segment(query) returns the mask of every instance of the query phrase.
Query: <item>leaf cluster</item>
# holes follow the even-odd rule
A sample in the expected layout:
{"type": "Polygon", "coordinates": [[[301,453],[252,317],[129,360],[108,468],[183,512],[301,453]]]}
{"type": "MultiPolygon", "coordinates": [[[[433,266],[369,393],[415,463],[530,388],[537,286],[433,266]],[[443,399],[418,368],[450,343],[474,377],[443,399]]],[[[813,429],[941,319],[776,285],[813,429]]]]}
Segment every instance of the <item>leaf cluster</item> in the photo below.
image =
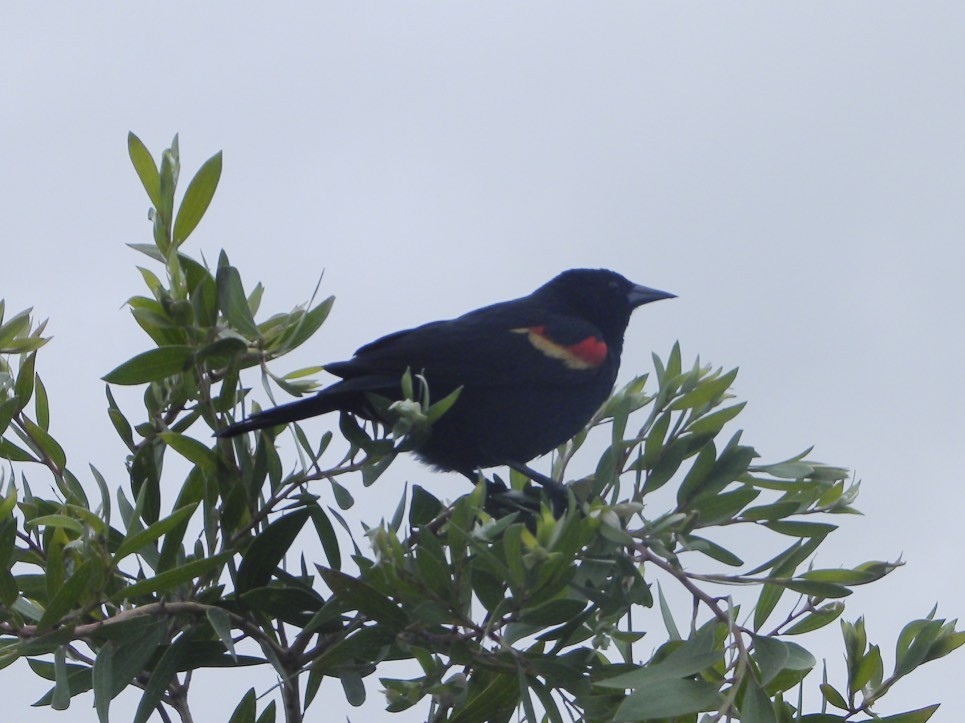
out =
{"type": "Polygon", "coordinates": [[[350,704],[363,702],[376,675],[391,713],[423,705],[427,720],[459,722],[525,720],[758,722],[891,720],[909,723],[928,720],[937,706],[880,717],[881,700],[898,680],[965,643],[965,635],[935,613],[909,623],[898,638],[892,668],[867,637],[863,618],[842,623],[847,679],[815,682],[817,659],[805,646],[807,634],[841,619],[852,588],[879,580],[902,563],[875,560],[838,568],[815,568],[817,550],[853,508],[859,487],[845,469],[809,460],[810,450],[779,463],[761,463],[740,432],[722,436],[744,407],[730,393],[738,371],[684,364],[677,345],[665,359],[654,356],[655,390],[642,375],[616,392],[585,430],[556,451],[551,474],[571,491],[566,513],[556,516],[526,478],[513,471],[505,496],[486,480],[447,503],[417,484],[405,490],[389,519],[361,527],[343,514],[355,504],[347,480],[376,484],[398,453],[415,447],[459,396],[434,400],[424,380],[407,372],[401,383],[407,400],[384,405],[397,421],[384,427],[341,415],[338,432],[313,440],[296,424],[290,427],[295,459],[281,457],[274,428],[227,441],[209,435],[247,410],[243,370],[258,368],[266,393],[305,394],[318,367],[277,374],[274,361],[311,338],[331,312],[332,297],[261,319],[262,285],[248,289],[224,252],[213,269],[183,251],[211,203],[222,171],[220,152],[204,163],[179,198],[180,155],[177,137],[157,163],[133,133],[127,140],[132,163],[151,203],[152,243],[133,246],[152,266],[139,268],[147,292],[127,302],[150,347],[106,374],[107,413],[127,450],[125,479],[111,483],[94,467],[76,476],[51,432],[48,397],[34,365],[45,339],[26,311],[4,320],[0,301],[0,455],[10,466],[0,479],[0,668],[24,660],[53,686],[38,704],[66,710],[74,697],[91,692],[99,721],[108,721],[112,699],[132,685],[142,691],[134,721],[189,719],[192,673],[206,667],[270,666],[277,678],[277,695],[260,707],[254,688],[233,706],[232,723],[301,722],[326,678],[338,680],[350,704]],[[570,462],[596,453],[591,438],[608,439],[590,474],[573,480],[570,462]],[[142,410],[126,413],[111,389],[143,385],[142,410]],[[36,495],[27,479],[41,472],[53,477],[53,498],[36,495]],[[388,677],[384,663],[409,660],[412,677],[388,677]],[[188,470],[172,483],[171,454],[188,470]],[[320,546],[325,560],[308,560],[303,548],[320,546]],[[755,544],[733,544],[732,528],[755,544]]]}

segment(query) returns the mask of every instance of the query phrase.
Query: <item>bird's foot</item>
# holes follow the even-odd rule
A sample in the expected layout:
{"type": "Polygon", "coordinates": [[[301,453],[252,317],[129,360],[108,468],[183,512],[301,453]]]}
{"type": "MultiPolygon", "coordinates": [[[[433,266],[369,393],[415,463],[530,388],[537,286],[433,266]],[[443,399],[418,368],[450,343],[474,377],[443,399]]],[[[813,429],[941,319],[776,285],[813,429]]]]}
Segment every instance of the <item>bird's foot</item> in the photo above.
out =
{"type": "Polygon", "coordinates": [[[563,516],[568,508],[569,497],[566,486],[554,479],[534,470],[525,464],[511,462],[507,465],[512,469],[522,474],[532,481],[541,485],[549,498],[554,517],[559,518],[563,516]]]}

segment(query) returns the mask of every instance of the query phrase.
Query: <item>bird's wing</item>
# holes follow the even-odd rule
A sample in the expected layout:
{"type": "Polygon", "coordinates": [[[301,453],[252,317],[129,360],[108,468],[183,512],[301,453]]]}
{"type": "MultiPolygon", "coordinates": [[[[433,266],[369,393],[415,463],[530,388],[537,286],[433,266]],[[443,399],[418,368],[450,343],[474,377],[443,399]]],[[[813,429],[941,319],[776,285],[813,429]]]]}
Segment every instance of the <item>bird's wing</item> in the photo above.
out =
{"type": "Polygon", "coordinates": [[[450,386],[469,384],[478,387],[494,387],[520,383],[543,386],[569,385],[586,381],[588,377],[605,370],[615,372],[615,360],[599,329],[585,320],[567,315],[511,306],[496,305],[447,321],[435,322],[389,335],[360,348],[352,359],[325,366],[330,372],[346,379],[372,375],[400,377],[408,367],[413,373],[425,373],[428,379],[450,386]]]}

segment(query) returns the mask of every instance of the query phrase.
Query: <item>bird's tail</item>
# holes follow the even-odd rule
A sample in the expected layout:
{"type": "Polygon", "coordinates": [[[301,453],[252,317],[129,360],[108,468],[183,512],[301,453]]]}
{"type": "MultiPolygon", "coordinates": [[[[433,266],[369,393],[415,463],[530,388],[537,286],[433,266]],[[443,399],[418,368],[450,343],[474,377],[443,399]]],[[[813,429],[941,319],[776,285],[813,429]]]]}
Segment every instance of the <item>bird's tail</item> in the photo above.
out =
{"type": "Polygon", "coordinates": [[[323,393],[306,399],[299,400],[261,411],[240,422],[236,423],[216,432],[216,436],[222,438],[231,437],[263,428],[278,426],[333,411],[341,406],[338,395],[327,395],[323,393]]]}

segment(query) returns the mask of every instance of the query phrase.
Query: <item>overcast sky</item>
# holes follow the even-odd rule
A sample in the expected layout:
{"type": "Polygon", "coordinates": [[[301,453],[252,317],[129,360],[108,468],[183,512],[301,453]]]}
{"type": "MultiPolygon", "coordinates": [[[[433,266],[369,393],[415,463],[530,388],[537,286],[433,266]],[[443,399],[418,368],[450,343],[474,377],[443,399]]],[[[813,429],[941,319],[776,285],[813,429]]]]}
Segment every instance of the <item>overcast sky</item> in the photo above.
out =
{"type": "MultiPolygon", "coordinates": [[[[124,483],[123,451],[108,421],[100,376],[147,345],[121,304],[142,288],[134,265],[145,263],[126,243],[150,241],[146,198],[126,159],[126,132],[133,129],[156,155],[179,131],[185,175],[222,148],[225,168],[217,198],[186,249],[213,262],[223,246],[248,282],[267,285],[263,309],[284,310],[308,297],[324,268],[323,292],[338,296],[333,316],[314,342],[279,370],[341,358],[383,333],[527,293],[566,267],[603,266],[680,296],[637,312],[628,332],[622,377],[649,370],[651,350],[664,355],[678,339],[686,356],[741,369],[736,390],[749,404],[741,419],[745,440],[774,462],[815,444],[815,458],[850,467],[862,481],[861,518],[849,518],[821,552],[821,567],[903,557],[908,565],[849,599],[848,618],[862,614],[890,665],[897,629],[938,602],[943,617],[965,614],[962,444],[965,191],[965,4],[960,2],[694,3],[322,2],[308,8],[261,3],[6,4],[0,26],[0,293],[11,311],[32,305],[55,337],[37,361],[52,401],[52,428],[79,474],[93,461],[116,486],[124,483]]],[[[965,720],[964,653],[928,665],[888,695],[882,714],[945,701],[935,721],[965,720]]],[[[25,708],[47,688],[21,665],[1,672],[5,714],[21,721],[97,720],[83,697],[65,714],[25,708]]],[[[199,720],[227,720],[226,700],[252,683],[248,679],[194,689],[199,720]]],[[[371,522],[392,513],[403,471],[381,478],[362,515],[371,522]]],[[[389,719],[374,681],[362,720],[389,719]]],[[[461,478],[437,474],[429,482],[439,494],[458,495],[461,478]]],[[[813,651],[838,666],[842,650],[836,630],[827,648],[813,651]]],[[[116,705],[120,721],[136,695],[116,705]]],[[[325,709],[338,711],[338,685],[325,709]]],[[[35,491],[49,482],[34,472],[35,491]]]]}

